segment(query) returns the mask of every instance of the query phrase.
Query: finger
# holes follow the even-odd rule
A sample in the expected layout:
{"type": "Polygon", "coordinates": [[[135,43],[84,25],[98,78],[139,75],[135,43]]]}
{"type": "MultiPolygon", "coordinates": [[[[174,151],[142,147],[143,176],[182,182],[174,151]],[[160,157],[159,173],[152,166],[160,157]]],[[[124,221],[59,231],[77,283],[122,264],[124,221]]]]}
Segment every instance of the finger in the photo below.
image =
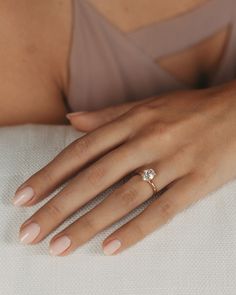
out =
{"type": "Polygon", "coordinates": [[[123,142],[126,141],[132,129],[133,129],[125,118],[113,122],[88,134],[87,134],[73,142],[54,158],[51,162],[29,178],[17,189],[13,204],[21,206],[30,206],[35,204],[46,197],[61,184],[71,177],[86,165],[100,157],[123,142]]]}
{"type": "MultiPolygon", "coordinates": [[[[50,243],[50,253],[54,255],[67,255],[86,242],[96,235],[96,234],[112,224],[124,216],[149,198],[153,195],[153,190],[149,183],[144,182],[140,175],[135,175],[123,185],[118,188],[109,196],[98,205],[61,232],[54,236],[50,243]],[[71,241],[67,244],[63,241],[71,241]]],[[[172,170],[170,174],[160,169],[156,180],[154,181],[158,191],[163,188],[178,177],[176,170],[172,170]]]]}
{"type": "Polygon", "coordinates": [[[20,229],[20,238],[25,243],[38,242],[46,236],[59,225],[68,217],[88,202],[98,194],[103,191],[142,164],[146,157],[140,157],[138,149],[135,143],[136,150],[131,154],[129,150],[134,148],[134,143],[129,143],[118,148],[97,161],[87,169],[84,170],[77,176],[58,194],[36,212],[24,223],[22,225],[20,229]],[[29,231],[29,226],[34,223],[34,227],[40,228],[40,234],[37,230],[37,237],[29,231]],[[28,234],[26,238],[24,238],[26,234],[28,234]]]}
{"type": "Polygon", "coordinates": [[[127,214],[132,208],[145,201],[152,194],[152,190],[149,186],[144,185],[139,176],[134,176],[129,181],[119,188],[102,202],[61,232],[54,236],[50,243],[50,253],[53,255],[58,255],[63,256],[67,255],[89,240],[99,232],[117,220],[125,214],[127,214]],[[70,241],[69,245],[64,243],[64,241],[70,241]]]}
{"type": "Polygon", "coordinates": [[[133,107],[133,106],[132,102],[128,104],[122,104],[122,105],[105,108],[97,111],[83,112],[73,113],[67,114],[67,117],[71,124],[77,129],[81,131],[88,132],[93,130],[115,119],[133,107]]]}
{"type": "MultiPolygon", "coordinates": [[[[153,195],[153,189],[151,185],[143,180],[140,175],[135,175],[122,186],[117,189],[98,205],[63,231],[57,234],[51,241],[50,245],[50,250],[53,255],[67,255],[72,251],[73,251],[108,226],[109,226],[124,216],[149,198],[153,195]],[[62,242],[66,240],[71,242],[68,249],[68,244],[62,242]]],[[[152,164],[151,167],[157,172],[157,176],[153,180],[158,192],[169,184],[189,171],[189,163],[186,162],[186,165],[180,165],[183,156],[176,154],[167,160],[152,164]]],[[[141,169],[148,169],[144,165],[141,169]]]]}
{"type": "MultiPolygon", "coordinates": [[[[66,148],[47,165],[32,176],[17,190],[13,203],[16,205],[21,205],[30,206],[35,204],[46,197],[61,184],[77,173],[88,164],[89,164],[131,138],[139,127],[148,124],[156,114],[152,113],[148,116],[143,116],[142,113],[131,112],[127,112],[116,120],[109,123],[102,127],[97,129],[75,141],[66,148]]],[[[147,143],[144,142],[139,142],[140,148],[147,143]]]]}
{"type": "Polygon", "coordinates": [[[105,124],[114,120],[122,115],[138,104],[146,103],[154,99],[155,98],[151,97],[140,101],[142,100],[122,104],[105,108],[100,110],[95,111],[83,112],[79,112],[67,114],[67,117],[71,124],[78,130],[86,132],[89,132],[105,124]]]}
{"type": "Polygon", "coordinates": [[[180,212],[202,196],[202,192],[199,188],[200,181],[194,174],[190,174],[178,180],[167,191],[161,195],[161,197],[152,202],[143,212],[111,234],[103,243],[104,254],[111,255],[119,253],[141,240],[167,222],[180,212]]]}

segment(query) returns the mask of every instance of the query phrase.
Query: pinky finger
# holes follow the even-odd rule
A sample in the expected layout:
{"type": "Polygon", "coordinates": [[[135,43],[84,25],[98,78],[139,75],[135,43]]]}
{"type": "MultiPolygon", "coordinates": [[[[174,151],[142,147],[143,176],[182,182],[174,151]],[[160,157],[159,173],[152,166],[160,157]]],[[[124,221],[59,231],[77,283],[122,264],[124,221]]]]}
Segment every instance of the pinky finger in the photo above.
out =
{"type": "Polygon", "coordinates": [[[165,224],[177,214],[197,200],[202,196],[202,192],[199,188],[200,178],[193,174],[188,174],[178,180],[166,191],[158,198],[145,208],[143,212],[121,227],[104,240],[103,245],[104,254],[109,255],[117,254],[129,247],[135,244],[160,227],[165,224]]]}

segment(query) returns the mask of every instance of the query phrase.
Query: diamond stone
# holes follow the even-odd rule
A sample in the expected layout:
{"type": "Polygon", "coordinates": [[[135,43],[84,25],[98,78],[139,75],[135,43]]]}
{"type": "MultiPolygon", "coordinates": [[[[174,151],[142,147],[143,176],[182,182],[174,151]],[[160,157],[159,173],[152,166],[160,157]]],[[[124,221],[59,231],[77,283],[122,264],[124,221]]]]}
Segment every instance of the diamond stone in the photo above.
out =
{"type": "Polygon", "coordinates": [[[154,170],[152,169],[147,169],[143,171],[143,180],[147,181],[148,180],[152,180],[156,174],[154,170]]]}

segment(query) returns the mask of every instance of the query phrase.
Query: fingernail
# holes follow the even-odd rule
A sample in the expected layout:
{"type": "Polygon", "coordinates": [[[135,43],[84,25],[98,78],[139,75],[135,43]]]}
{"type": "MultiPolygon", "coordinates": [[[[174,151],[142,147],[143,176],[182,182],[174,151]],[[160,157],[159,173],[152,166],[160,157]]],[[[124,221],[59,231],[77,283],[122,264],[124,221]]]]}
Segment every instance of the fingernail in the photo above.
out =
{"type": "Polygon", "coordinates": [[[34,194],[34,190],[30,187],[25,187],[25,188],[16,193],[14,198],[13,199],[13,204],[17,206],[20,206],[26,203],[33,198],[34,194]]]}
{"type": "Polygon", "coordinates": [[[71,240],[66,236],[61,236],[63,237],[58,238],[54,241],[51,243],[50,248],[50,254],[55,256],[60,254],[66,250],[71,244],[71,240]]]}
{"type": "Polygon", "coordinates": [[[88,112],[85,111],[79,111],[81,112],[77,112],[69,113],[65,116],[69,119],[76,116],[86,113],[88,112]]]}
{"type": "Polygon", "coordinates": [[[105,255],[110,255],[117,251],[120,247],[121,246],[121,242],[117,239],[115,239],[104,246],[103,250],[105,255]]]}
{"type": "Polygon", "coordinates": [[[36,223],[31,223],[22,230],[19,237],[20,238],[20,242],[24,244],[28,244],[32,242],[38,236],[40,232],[40,226],[36,223]]]}

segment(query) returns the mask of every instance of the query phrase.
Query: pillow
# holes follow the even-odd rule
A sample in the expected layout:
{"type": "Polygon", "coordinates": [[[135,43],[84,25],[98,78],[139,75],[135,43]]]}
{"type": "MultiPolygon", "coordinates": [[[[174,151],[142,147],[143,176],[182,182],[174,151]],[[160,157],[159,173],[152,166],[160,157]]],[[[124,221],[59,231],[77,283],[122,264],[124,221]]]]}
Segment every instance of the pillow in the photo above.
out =
{"type": "Polygon", "coordinates": [[[45,165],[56,155],[71,142],[82,135],[69,126],[25,125],[21,126],[0,128],[0,239],[0,294],[9,295],[69,295],[78,294],[85,295],[89,294],[104,295],[122,294],[129,295],[188,295],[192,294],[211,295],[235,295],[236,286],[236,181],[231,182],[179,214],[167,224],[145,238],[134,246],[115,256],[105,256],[102,251],[101,246],[102,241],[112,232],[144,209],[149,201],[143,204],[117,223],[97,235],[87,243],[68,256],[64,257],[51,257],[48,251],[48,245],[51,238],[58,232],[105,198],[117,185],[121,185],[125,179],[105,191],[71,217],[39,244],[26,246],[19,243],[18,238],[19,226],[48,200],[30,208],[16,208],[11,203],[16,188],[31,175],[45,165]]]}

